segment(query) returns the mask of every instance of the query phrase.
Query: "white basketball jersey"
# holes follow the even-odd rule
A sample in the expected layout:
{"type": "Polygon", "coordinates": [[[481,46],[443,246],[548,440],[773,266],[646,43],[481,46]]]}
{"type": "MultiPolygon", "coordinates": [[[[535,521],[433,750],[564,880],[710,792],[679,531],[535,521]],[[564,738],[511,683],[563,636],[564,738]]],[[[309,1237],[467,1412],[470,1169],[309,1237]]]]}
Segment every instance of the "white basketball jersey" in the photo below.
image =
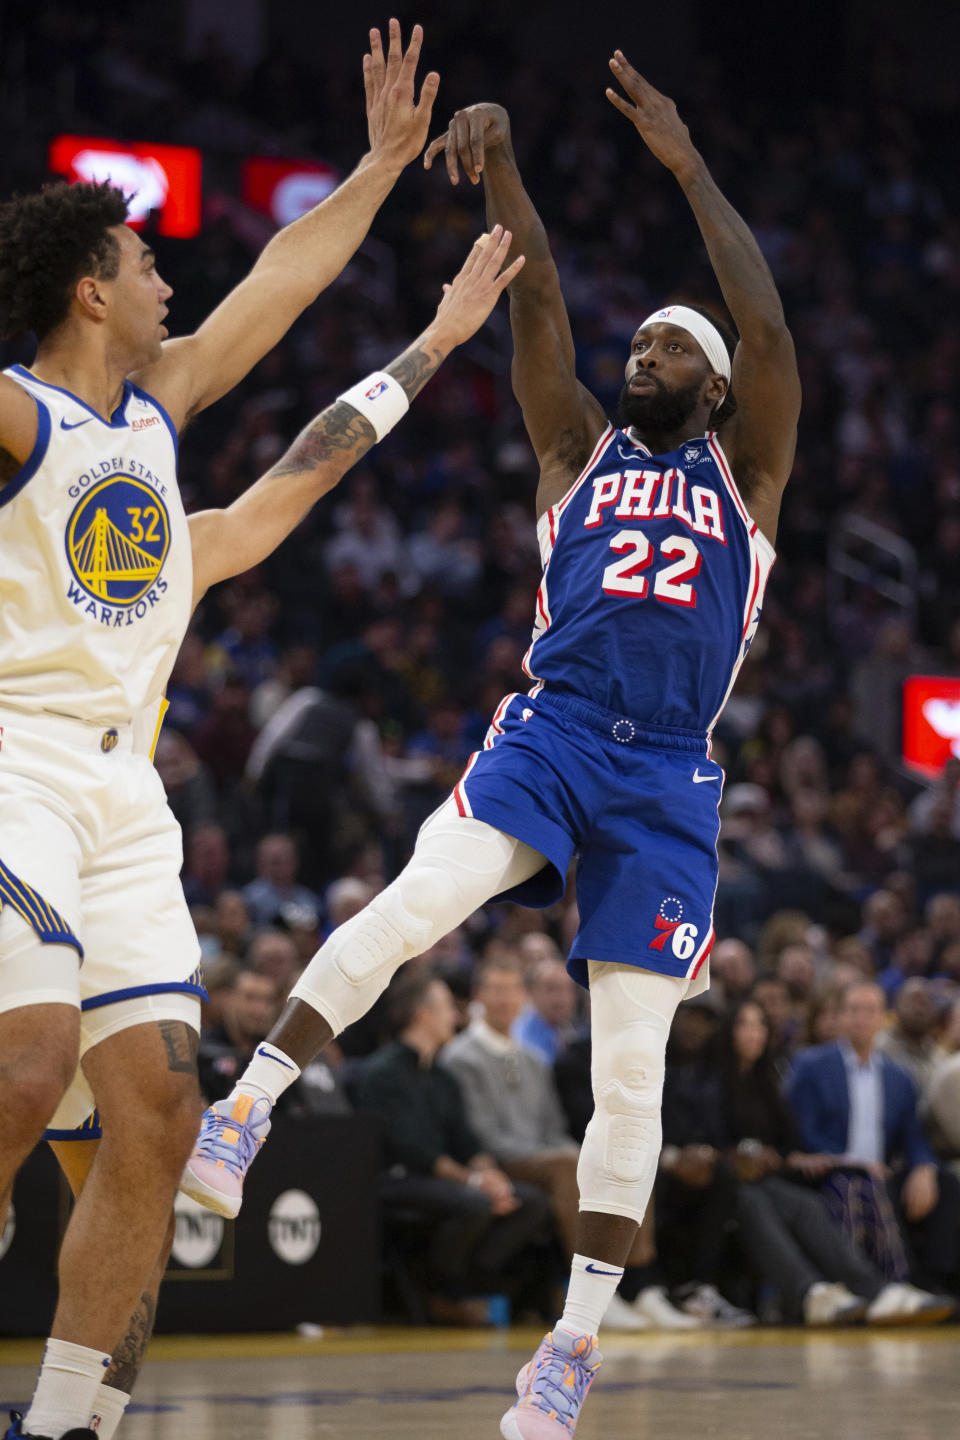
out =
{"type": "Polygon", "coordinates": [[[169,417],[158,403],[129,381],[109,423],[69,392],[37,379],[29,370],[17,365],[4,372],[35,397],[39,414],[38,440],[25,466],[0,492],[0,702],[32,711],[65,714],[96,724],[126,723],[159,703],[190,618],[193,579],[189,532],[177,482],[177,437],[169,417]]]}

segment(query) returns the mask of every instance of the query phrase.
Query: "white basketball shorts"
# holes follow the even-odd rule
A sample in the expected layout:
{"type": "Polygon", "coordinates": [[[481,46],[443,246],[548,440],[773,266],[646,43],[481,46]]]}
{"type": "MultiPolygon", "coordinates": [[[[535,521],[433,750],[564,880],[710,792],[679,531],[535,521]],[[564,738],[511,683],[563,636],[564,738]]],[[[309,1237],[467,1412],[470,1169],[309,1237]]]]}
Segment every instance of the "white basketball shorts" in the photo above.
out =
{"type": "Polygon", "coordinates": [[[132,726],[116,726],[104,731],[67,717],[28,714],[0,705],[0,1011],[42,1003],[71,1003],[82,1011],[81,1054],[108,1035],[147,1019],[178,1018],[199,1026],[199,1002],[205,995],[199,967],[200,950],[179,879],[182,858],[181,832],[165,800],[162,783],[148,756],[135,751],[132,726]],[[44,942],[39,965],[31,931],[44,942]]]}

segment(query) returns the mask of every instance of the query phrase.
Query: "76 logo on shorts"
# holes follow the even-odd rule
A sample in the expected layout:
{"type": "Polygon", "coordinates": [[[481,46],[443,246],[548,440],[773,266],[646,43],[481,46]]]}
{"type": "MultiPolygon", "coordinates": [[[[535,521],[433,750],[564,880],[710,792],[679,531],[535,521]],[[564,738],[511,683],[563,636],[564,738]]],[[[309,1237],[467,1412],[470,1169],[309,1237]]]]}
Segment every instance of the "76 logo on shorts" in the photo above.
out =
{"type": "Polygon", "coordinates": [[[649,944],[648,948],[664,952],[669,941],[672,954],[681,960],[690,960],[694,954],[699,930],[695,925],[683,922],[684,907],[678,896],[667,896],[662,903],[654,922],[655,929],[659,932],[649,944]]]}

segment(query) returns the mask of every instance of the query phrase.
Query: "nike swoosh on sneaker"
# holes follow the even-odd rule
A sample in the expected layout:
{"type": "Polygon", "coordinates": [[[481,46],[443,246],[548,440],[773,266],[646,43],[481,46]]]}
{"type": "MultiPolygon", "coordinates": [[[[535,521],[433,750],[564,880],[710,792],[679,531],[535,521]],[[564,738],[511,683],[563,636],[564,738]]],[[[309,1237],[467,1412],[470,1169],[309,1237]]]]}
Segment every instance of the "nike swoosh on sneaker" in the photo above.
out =
{"type": "Polygon", "coordinates": [[[612,1277],[619,1276],[621,1272],[617,1271],[609,1271],[601,1269],[590,1263],[585,1266],[586,1273],[612,1277]]]}
{"type": "Polygon", "coordinates": [[[93,417],[88,417],[78,422],[68,423],[65,418],[61,419],[60,425],[63,430],[68,431],[77,428],[90,422],[93,417]]]}
{"type": "Polygon", "coordinates": [[[695,771],[693,778],[693,783],[703,783],[711,781],[720,781],[720,776],[709,774],[700,774],[698,767],[695,771]]]}
{"type": "Polygon", "coordinates": [[[281,1059],[278,1055],[272,1053],[261,1046],[256,1053],[274,1061],[282,1065],[286,1068],[296,1069],[294,1065],[281,1059]]]}

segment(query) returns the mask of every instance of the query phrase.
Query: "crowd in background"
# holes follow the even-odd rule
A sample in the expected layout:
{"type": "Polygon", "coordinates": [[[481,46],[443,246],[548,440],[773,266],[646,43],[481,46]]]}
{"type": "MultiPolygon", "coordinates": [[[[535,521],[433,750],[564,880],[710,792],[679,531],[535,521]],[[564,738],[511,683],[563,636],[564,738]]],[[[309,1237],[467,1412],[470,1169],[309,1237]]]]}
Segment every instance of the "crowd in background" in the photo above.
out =
{"type": "MultiPolygon", "coordinates": [[[[908,110],[883,59],[862,69],[856,93],[787,107],[733,97],[709,62],[696,62],[678,102],[718,181],[749,221],[777,280],[797,346],[805,401],[762,627],[717,731],[714,752],[726,769],[712,992],[682,1008],[671,1046],[656,1217],[637,1254],[630,1306],[638,1325],[801,1315],[812,1287],[843,1278],[745,1247],[792,1204],[775,1186],[815,1195],[873,1270],[848,1272],[846,1291],[874,1302],[885,1282],[939,1295],[956,1291],[960,1088],[960,758],[925,785],[900,766],[900,691],[912,671],[960,675],[960,227],[955,164],[944,164],[947,128],[908,110]],[[859,1169],[813,1162],[847,1155],[847,1138],[821,1104],[823,1071],[876,1049],[908,1074],[902,1132],[882,1134],[859,1169]],[[850,534],[857,578],[839,574],[831,545],[850,534]]],[[[208,595],[195,616],[174,673],[156,762],[185,835],[184,883],[201,939],[211,997],[201,1057],[207,1094],[225,1093],[318,944],[399,870],[423,821],[456,781],[502,695],[520,687],[539,573],[533,509],[536,470],[509,387],[509,331],[502,313],[432,381],[405,420],[263,566],[208,595]]],[[[428,1286],[448,1300],[528,1246],[554,1219],[558,1250],[567,1251],[576,1151],[591,1106],[584,1003],[561,967],[577,923],[573,874],[565,901],[547,912],[489,905],[400,978],[399,989],[295,1084],[286,1103],[309,1111],[388,1103],[404,1046],[462,1086],[463,1102],[440,1097],[457,1139],[447,1180],[478,1202],[450,1220],[428,1286]],[[538,1096],[524,1145],[483,1133],[495,1096],[478,1103],[472,1048],[507,1064],[517,1094],[538,1096]]],[[[548,227],[573,322],[580,379],[613,412],[634,326],[668,296],[719,305],[703,248],[678,186],[595,91],[558,85],[521,55],[510,65],[442,53],[437,62],[456,104],[495,98],[509,107],[520,166],[548,227]]],[[[307,419],[350,383],[394,357],[422,326],[483,222],[479,192],[411,167],[356,260],[240,388],[193,426],[182,447],[181,481],[188,508],[226,504],[273,462],[307,419]]],[[[95,35],[83,7],[43,6],[20,80],[24,116],[42,83],[67,75],[73,128],[171,139],[212,146],[227,177],[230,156],[257,148],[321,155],[346,172],[364,145],[357,76],[330,77],[319,112],[293,61],[271,58],[246,76],[216,48],[188,63],[171,47],[146,59],[143,36],[117,16],[95,35]]],[[[171,324],[187,330],[247,271],[260,230],[222,180],[195,242],[150,238],[173,290],[171,324]]],[[[387,1201],[411,1208],[396,1186],[433,1161],[391,1125],[387,1201]]]]}

